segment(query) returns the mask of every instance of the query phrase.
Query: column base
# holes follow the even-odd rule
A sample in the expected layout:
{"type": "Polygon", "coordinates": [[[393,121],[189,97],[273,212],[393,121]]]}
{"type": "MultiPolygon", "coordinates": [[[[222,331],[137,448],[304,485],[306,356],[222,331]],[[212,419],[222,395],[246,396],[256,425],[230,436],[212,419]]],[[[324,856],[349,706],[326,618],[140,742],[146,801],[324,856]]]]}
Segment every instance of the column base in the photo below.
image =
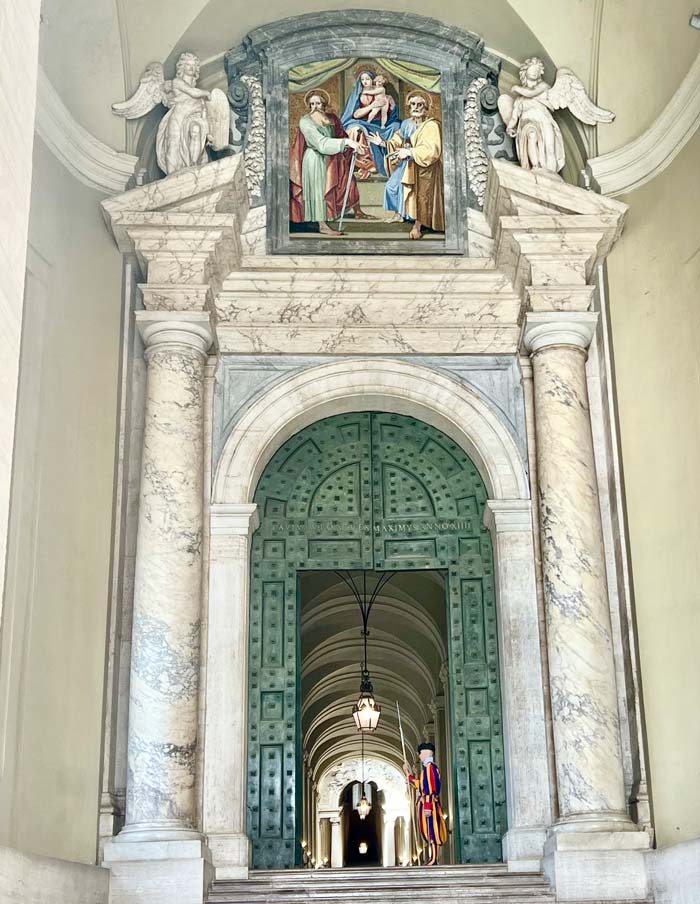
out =
{"type": "Polygon", "coordinates": [[[201,839],[170,841],[147,841],[125,840],[123,834],[105,844],[104,864],[110,871],[109,904],[204,904],[209,887],[214,877],[211,854],[207,846],[201,839]]]}
{"type": "Polygon", "coordinates": [[[502,838],[503,854],[503,860],[507,863],[509,872],[539,872],[542,868],[542,859],[544,855],[544,848],[547,835],[547,831],[544,827],[512,828],[502,838]]]}
{"type": "Polygon", "coordinates": [[[639,901],[648,898],[649,886],[646,861],[650,844],[648,834],[642,831],[559,831],[555,828],[546,843],[543,867],[546,876],[555,889],[557,901],[594,902],[617,901],[639,901]]]}
{"type": "Polygon", "coordinates": [[[251,844],[249,838],[244,834],[234,834],[212,833],[207,835],[207,841],[211,854],[217,880],[226,879],[247,879],[251,860],[251,844]]]}

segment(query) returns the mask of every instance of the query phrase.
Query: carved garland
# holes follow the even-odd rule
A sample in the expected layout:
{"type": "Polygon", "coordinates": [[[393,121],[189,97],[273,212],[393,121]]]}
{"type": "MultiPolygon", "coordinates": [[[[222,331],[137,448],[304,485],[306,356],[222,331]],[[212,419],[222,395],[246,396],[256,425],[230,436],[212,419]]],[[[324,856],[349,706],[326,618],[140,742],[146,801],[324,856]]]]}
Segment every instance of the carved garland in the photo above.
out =
{"type": "Polygon", "coordinates": [[[247,185],[251,199],[258,199],[261,195],[265,173],[265,110],[261,83],[259,79],[250,75],[243,75],[240,80],[247,86],[249,94],[250,119],[246,134],[244,154],[247,185]]]}
{"type": "Polygon", "coordinates": [[[487,78],[481,77],[472,81],[469,86],[465,103],[464,118],[466,157],[467,155],[467,171],[469,186],[477,201],[479,209],[483,209],[488,171],[489,158],[483,143],[481,127],[480,95],[483,88],[489,84],[487,78]]]}

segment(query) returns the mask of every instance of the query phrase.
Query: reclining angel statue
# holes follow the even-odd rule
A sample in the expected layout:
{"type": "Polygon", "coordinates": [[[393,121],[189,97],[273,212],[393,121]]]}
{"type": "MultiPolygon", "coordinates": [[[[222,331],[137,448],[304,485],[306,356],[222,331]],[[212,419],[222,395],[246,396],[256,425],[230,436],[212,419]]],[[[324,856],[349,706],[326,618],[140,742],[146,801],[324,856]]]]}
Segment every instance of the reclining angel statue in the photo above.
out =
{"type": "Polygon", "coordinates": [[[558,174],[565,164],[564,144],[561,131],[551,112],[553,110],[568,108],[575,117],[590,126],[600,122],[612,122],[615,117],[613,113],[596,105],[588,96],[582,83],[570,69],[559,68],[553,86],[543,80],[545,65],[538,57],[526,59],[519,69],[520,85],[515,85],[510,94],[501,94],[498,100],[499,111],[506,125],[506,132],[516,140],[516,152],[522,168],[558,174]]]}
{"type": "Polygon", "coordinates": [[[193,53],[183,52],[177,60],[175,78],[166,81],[162,64],[155,62],[148,65],[142,75],[137,89],[129,100],[111,105],[113,112],[128,119],[141,118],[161,103],[169,109],[158,126],[156,142],[156,154],[159,167],[168,175],[188,167],[208,162],[207,145],[218,151],[229,148],[230,111],[227,98],[223,91],[215,89],[210,92],[196,87],[200,72],[200,61],[193,53]]]}

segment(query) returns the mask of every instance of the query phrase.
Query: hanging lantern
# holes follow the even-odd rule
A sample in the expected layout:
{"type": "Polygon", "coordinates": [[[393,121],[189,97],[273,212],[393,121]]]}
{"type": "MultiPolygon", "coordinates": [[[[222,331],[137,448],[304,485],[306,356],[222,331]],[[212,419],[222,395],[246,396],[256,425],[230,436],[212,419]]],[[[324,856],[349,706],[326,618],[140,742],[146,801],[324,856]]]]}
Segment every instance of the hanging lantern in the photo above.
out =
{"type": "Polygon", "coordinates": [[[368,623],[371,610],[379,594],[394,574],[393,572],[385,572],[379,578],[369,596],[367,586],[367,572],[363,570],[362,591],[357,585],[351,572],[336,572],[352,593],[360,608],[362,621],[362,632],[364,652],[361,674],[360,694],[352,712],[356,727],[359,732],[376,731],[381,713],[381,707],[376,703],[368,669],[367,642],[369,635],[368,623]]]}
{"type": "Polygon", "coordinates": [[[361,732],[372,732],[376,730],[381,713],[381,707],[376,703],[373,693],[373,688],[368,671],[363,668],[359,699],[353,708],[353,716],[357,730],[361,732]]]}
{"type": "Polygon", "coordinates": [[[364,734],[361,734],[361,749],[362,787],[362,796],[356,809],[361,821],[365,819],[371,810],[371,805],[368,800],[365,791],[364,749],[364,734]]]}
{"type": "Polygon", "coordinates": [[[359,816],[361,820],[365,819],[371,810],[371,806],[367,798],[363,795],[357,807],[357,811],[359,816]]]}
{"type": "Polygon", "coordinates": [[[359,853],[362,855],[366,854],[368,850],[368,845],[365,841],[359,843],[359,853]]]}

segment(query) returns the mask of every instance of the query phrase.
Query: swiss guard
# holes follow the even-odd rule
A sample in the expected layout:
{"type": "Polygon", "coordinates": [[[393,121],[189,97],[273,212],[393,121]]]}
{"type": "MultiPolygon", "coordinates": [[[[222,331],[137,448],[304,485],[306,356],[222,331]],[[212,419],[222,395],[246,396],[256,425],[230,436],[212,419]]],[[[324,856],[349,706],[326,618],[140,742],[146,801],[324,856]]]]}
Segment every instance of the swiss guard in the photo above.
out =
{"type": "Polygon", "coordinates": [[[424,742],[418,746],[418,753],[421,764],[421,776],[416,778],[412,773],[408,763],[404,762],[403,769],[409,784],[418,791],[417,804],[418,820],[421,835],[428,845],[429,853],[428,865],[437,865],[439,848],[447,841],[447,828],[440,802],[441,780],[440,771],[434,761],[435,748],[432,743],[424,742]]]}

